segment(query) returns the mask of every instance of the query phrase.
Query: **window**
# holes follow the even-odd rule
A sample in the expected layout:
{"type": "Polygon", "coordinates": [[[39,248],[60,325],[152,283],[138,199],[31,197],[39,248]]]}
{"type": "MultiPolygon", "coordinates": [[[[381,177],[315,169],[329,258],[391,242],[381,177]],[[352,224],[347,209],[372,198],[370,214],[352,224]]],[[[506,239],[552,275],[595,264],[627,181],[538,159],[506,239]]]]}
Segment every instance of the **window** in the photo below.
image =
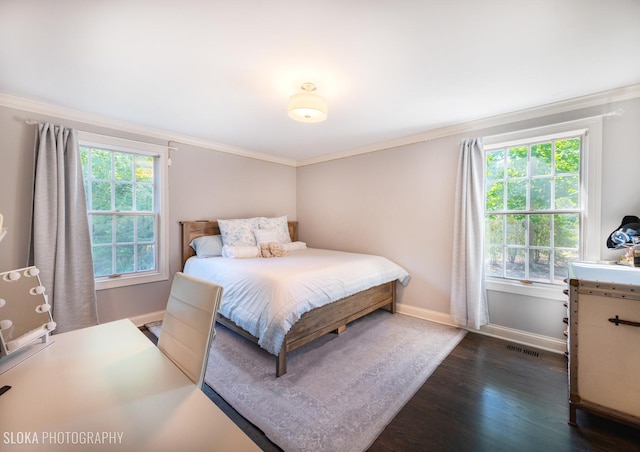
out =
{"type": "Polygon", "coordinates": [[[166,210],[164,182],[166,178],[166,148],[160,154],[157,148],[150,151],[150,145],[105,137],[80,134],[80,148],[92,245],[94,272],[97,288],[114,287],[166,279],[166,227],[164,219],[166,210]]]}
{"type": "MultiPolygon", "coordinates": [[[[599,177],[594,168],[600,155],[599,146],[594,145],[594,136],[600,137],[599,121],[591,124],[589,128],[575,129],[575,123],[558,126],[547,129],[553,133],[543,134],[545,130],[529,131],[520,138],[507,140],[491,139],[485,142],[485,271],[491,281],[562,284],[567,275],[569,261],[592,257],[600,248],[593,242],[599,238],[599,226],[587,226],[587,219],[591,214],[599,224],[599,177]],[[590,129],[597,129],[597,133],[590,133],[590,129]]],[[[518,134],[511,134],[508,138],[515,138],[518,134]]]]}

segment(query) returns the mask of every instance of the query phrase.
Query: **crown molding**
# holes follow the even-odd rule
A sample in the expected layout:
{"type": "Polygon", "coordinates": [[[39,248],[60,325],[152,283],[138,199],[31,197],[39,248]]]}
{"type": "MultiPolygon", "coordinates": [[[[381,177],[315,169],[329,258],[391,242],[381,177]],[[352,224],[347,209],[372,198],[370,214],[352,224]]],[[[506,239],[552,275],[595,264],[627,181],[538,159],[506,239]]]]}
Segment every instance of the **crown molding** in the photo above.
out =
{"type": "Polygon", "coordinates": [[[189,145],[269,162],[296,167],[297,161],[260,153],[245,149],[177,133],[102,116],[42,102],[0,93],[0,105],[11,108],[37,114],[84,123],[90,125],[108,128],[124,132],[136,134],[173,143],[189,145]]]}
{"type": "Polygon", "coordinates": [[[0,105],[25,111],[117,130],[159,139],[178,144],[183,144],[294,167],[299,167],[400,147],[454,135],[531,119],[632,99],[640,97],[640,84],[636,84],[544,105],[490,117],[429,130],[420,133],[350,149],[310,159],[298,161],[257,152],[204,139],[97,115],[6,94],[0,93],[0,105]]]}
{"type": "Polygon", "coordinates": [[[640,84],[636,84],[579,97],[499,115],[458,124],[447,126],[384,142],[347,150],[316,158],[297,162],[298,167],[384,150],[469,132],[537,118],[617,102],[628,100],[640,97],[640,84]]]}

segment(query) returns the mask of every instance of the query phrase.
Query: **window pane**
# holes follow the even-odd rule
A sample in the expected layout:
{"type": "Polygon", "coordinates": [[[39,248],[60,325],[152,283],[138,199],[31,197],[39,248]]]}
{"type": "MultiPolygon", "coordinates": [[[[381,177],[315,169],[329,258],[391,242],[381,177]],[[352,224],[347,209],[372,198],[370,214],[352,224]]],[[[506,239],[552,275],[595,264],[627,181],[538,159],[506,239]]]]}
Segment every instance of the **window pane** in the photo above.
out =
{"type": "Polygon", "coordinates": [[[500,181],[501,182],[489,182],[487,186],[485,198],[486,199],[485,206],[486,211],[498,211],[504,209],[504,182],[500,181]]]}
{"type": "Polygon", "coordinates": [[[506,244],[511,245],[517,245],[524,246],[526,243],[526,215],[506,215],[506,244]]]}
{"type": "Polygon", "coordinates": [[[530,195],[531,209],[536,210],[547,210],[551,208],[551,190],[552,178],[543,178],[541,179],[532,179],[531,182],[530,195]]]}
{"type": "Polygon", "coordinates": [[[524,279],[547,283],[556,283],[566,276],[566,262],[579,257],[581,209],[580,189],[581,157],[581,137],[570,137],[565,139],[549,141],[542,138],[517,146],[488,151],[485,155],[485,267],[488,275],[505,278],[524,279]],[[564,210],[572,213],[560,214],[543,213],[552,210],[564,210]],[[497,212],[513,211],[512,216],[497,212]],[[522,211],[516,215],[514,211],[522,211]]]}
{"type": "Polygon", "coordinates": [[[98,211],[108,211],[112,210],[111,200],[112,196],[111,188],[112,186],[110,182],[96,182],[94,181],[91,185],[91,209],[98,211]]]}
{"type": "Polygon", "coordinates": [[[531,232],[530,239],[530,246],[543,247],[551,247],[551,227],[552,215],[530,215],[530,228],[531,232]]]}
{"type": "Polygon", "coordinates": [[[485,218],[485,244],[495,244],[502,245],[503,241],[503,215],[486,215],[485,218]]]}
{"type": "Polygon", "coordinates": [[[135,248],[134,245],[116,245],[116,268],[115,270],[117,274],[128,273],[135,271],[134,260],[135,257],[134,252],[135,248]]]}
{"type": "Polygon", "coordinates": [[[111,244],[113,240],[112,236],[113,228],[113,216],[107,215],[93,215],[91,218],[91,227],[92,242],[94,245],[101,244],[111,244]]]}
{"type": "Polygon", "coordinates": [[[138,246],[138,271],[149,271],[155,269],[155,247],[151,244],[142,244],[138,246]]]}
{"type": "Polygon", "coordinates": [[[136,181],[146,183],[152,183],[154,179],[153,176],[153,158],[145,156],[136,156],[135,162],[136,164],[136,181]]]}
{"type": "Polygon", "coordinates": [[[527,146],[522,146],[508,149],[508,161],[507,174],[509,178],[527,177],[527,154],[528,150],[527,146]]]}
{"type": "Polygon", "coordinates": [[[155,237],[155,217],[150,215],[145,215],[137,218],[137,242],[154,241],[155,237]]]}
{"type": "Polygon", "coordinates": [[[107,276],[113,273],[112,267],[113,263],[112,258],[112,252],[113,248],[110,246],[93,246],[92,251],[94,270],[94,274],[96,277],[103,276],[107,276]]]}
{"type": "Polygon", "coordinates": [[[115,183],[115,209],[123,211],[133,211],[133,185],[129,183],[115,183]]]}
{"type": "Polygon", "coordinates": [[[555,182],[556,188],[556,208],[561,209],[574,209],[579,207],[579,175],[573,175],[571,176],[565,176],[557,177],[555,182]]]}
{"type": "Polygon", "coordinates": [[[504,179],[504,149],[499,149],[501,150],[489,151],[486,154],[486,180],[504,179]]]}
{"type": "Polygon", "coordinates": [[[121,153],[114,152],[115,172],[115,180],[132,181],[133,179],[133,157],[131,154],[121,153]]]}
{"type": "Polygon", "coordinates": [[[544,282],[550,282],[550,249],[529,249],[529,280],[544,282]]]}
{"type": "Polygon", "coordinates": [[[485,253],[486,272],[487,276],[503,277],[504,262],[503,261],[503,250],[502,246],[490,246],[486,248],[485,253]]]}
{"type": "Polygon", "coordinates": [[[116,217],[116,242],[119,243],[134,242],[134,218],[130,216],[124,216],[120,215],[116,217]]]}
{"type": "Polygon", "coordinates": [[[153,186],[149,184],[136,184],[136,211],[153,211],[153,186]]]}
{"type": "Polygon", "coordinates": [[[578,173],[580,169],[580,139],[576,138],[575,139],[563,140],[559,140],[555,142],[556,148],[555,160],[556,170],[556,174],[563,173],[578,173]]]}
{"type": "Polygon", "coordinates": [[[563,279],[568,278],[568,262],[574,261],[578,259],[578,251],[564,250],[556,250],[555,254],[554,267],[554,283],[563,283],[563,279]]]}
{"type": "Polygon", "coordinates": [[[552,143],[545,143],[543,144],[536,144],[531,146],[531,176],[546,175],[550,175],[552,166],[552,143]]]}
{"type": "Polygon", "coordinates": [[[91,171],[93,179],[103,179],[107,180],[111,179],[112,170],[111,159],[112,152],[98,149],[92,149],[91,154],[91,171]]]}
{"type": "Polygon", "coordinates": [[[554,246],[557,247],[578,249],[579,243],[579,214],[558,214],[554,216],[554,246]]]}
{"type": "Polygon", "coordinates": [[[509,180],[507,183],[507,210],[525,210],[527,205],[526,202],[526,196],[527,180],[509,180]]]}
{"type": "Polygon", "coordinates": [[[160,188],[157,184],[156,170],[159,162],[165,158],[163,153],[151,156],[135,152],[122,152],[111,149],[108,144],[103,148],[87,146],[83,144],[79,146],[85,187],[87,194],[87,207],[91,229],[92,250],[94,254],[94,276],[101,277],[126,273],[157,271],[160,266],[158,258],[161,253],[158,245],[159,225],[157,220],[161,204],[157,202],[160,188]],[[145,215],[130,214],[144,211],[145,215]],[[97,211],[108,215],[93,214],[97,211]]]}
{"type": "Polygon", "coordinates": [[[519,279],[525,279],[525,251],[523,248],[519,248],[507,247],[506,251],[505,274],[507,277],[519,279]]]}

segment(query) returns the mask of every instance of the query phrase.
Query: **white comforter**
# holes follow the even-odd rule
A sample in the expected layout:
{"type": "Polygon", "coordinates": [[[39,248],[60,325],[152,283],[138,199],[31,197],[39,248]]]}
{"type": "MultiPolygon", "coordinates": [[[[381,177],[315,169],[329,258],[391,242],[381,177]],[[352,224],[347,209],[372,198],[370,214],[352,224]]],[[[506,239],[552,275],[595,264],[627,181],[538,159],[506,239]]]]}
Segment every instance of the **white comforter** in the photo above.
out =
{"type": "Polygon", "coordinates": [[[260,346],[276,356],[279,352],[286,334],[299,318],[306,312],[377,285],[397,280],[406,286],[410,275],[402,268],[385,258],[378,256],[309,248],[303,250],[291,252],[286,256],[277,258],[232,259],[220,257],[201,258],[193,257],[186,262],[184,272],[194,276],[213,281],[223,287],[223,296],[219,312],[259,339],[260,346]]]}

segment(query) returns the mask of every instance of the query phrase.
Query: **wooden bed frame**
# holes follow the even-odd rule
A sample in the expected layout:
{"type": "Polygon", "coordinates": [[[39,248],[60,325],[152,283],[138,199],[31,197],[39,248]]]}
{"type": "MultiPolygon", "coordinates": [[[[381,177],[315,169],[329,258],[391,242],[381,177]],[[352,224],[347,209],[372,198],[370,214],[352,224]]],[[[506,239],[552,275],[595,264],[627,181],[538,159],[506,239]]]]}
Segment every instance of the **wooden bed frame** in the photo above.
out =
{"type": "MultiPolygon", "coordinates": [[[[279,377],[287,372],[287,353],[319,337],[331,332],[340,333],[345,332],[347,324],[377,309],[382,308],[392,313],[396,313],[396,299],[395,280],[366,290],[321,307],[312,310],[302,315],[286,335],[281,349],[276,358],[276,376],[279,377]]],[[[220,233],[217,221],[181,221],[182,233],[182,268],[188,258],[196,254],[189,244],[195,238],[206,235],[216,235],[220,233]]],[[[257,344],[258,339],[222,315],[218,315],[218,322],[257,344]]],[[[292,241],[296,241],[298,236],[298,222],[290,221],[288,225],[292,241]]]]}

